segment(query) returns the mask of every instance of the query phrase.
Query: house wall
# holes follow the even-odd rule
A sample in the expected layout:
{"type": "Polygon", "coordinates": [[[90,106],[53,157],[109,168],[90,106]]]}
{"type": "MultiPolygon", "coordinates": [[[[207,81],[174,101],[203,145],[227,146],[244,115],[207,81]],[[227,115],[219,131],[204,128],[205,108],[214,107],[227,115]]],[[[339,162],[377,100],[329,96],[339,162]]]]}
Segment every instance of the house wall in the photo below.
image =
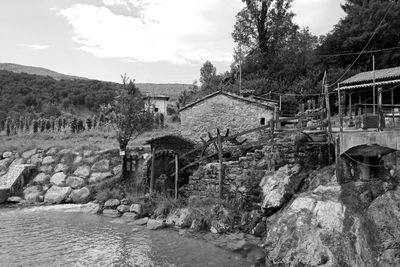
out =
{"type": "Polygon", "coordinates": [[[146,99],[145,104],[145,108],[148,109],[150,105],[150,111],[153,112],[154,112],[154,108],[158,108],[158,112],[167,115],[167,107],[168,101],[167,101],[164,99],[146,99]]]}
{"type": "MultiPolygon", "coordinates": [[[[254,104],[249,103],[220,94],[210,98],[191,107],[180,112],[181,124],[181,135],[196,142],[200,142],[200,137],[207,138],[208,137],[207,132],[211,132],[215,137],[217,127],[221,130],[223,135],[227,129],[230,129],[230,134],[238,133],[239,132],[261,126],[261,118],[265,118],[265,123],[268,124],[269,120],[273,118],[273,109],[267,108],[254,104]]],[[[262,133],[253,133],[244,137],[250,140],[256,140],[262,133]]]]}

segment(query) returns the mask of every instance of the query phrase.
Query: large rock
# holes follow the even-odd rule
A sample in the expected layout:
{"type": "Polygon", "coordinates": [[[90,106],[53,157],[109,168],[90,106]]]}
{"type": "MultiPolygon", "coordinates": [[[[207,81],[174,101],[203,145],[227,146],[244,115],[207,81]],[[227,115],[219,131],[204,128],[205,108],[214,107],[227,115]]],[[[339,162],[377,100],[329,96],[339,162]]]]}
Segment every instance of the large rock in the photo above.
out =
{"type": "Polygon", "coordinates": [[[23,199],[21,197],[17,196],[11,196],[13,197],[9,197],[7,200],[7,202],[12,203],[20,203],[23,199]]]}
{"type": "Polygon", "coordinates": [[[166,220],[166,224],[169,225],[174,225],[181,228],[188,227],[190,227],[191,223],[192,223],[191,216],[190,212],[188,208],[180,208],[182,209],[177,209],[168,215],[166,220]]]}
{"type": "Polygon", "coordinates": [[[39,173],[38,176],[37,174],[33,180],[36,183],[41,184],[45,184],[49,182],[50,180],[50,175],[49,175],[45,173],[39,173]]]}
{"type": "Polygon", "coordinates": [[[33,150],[29,150],[23,153],[22,152],[22,157],[26,159],[31,158],[35,153],[36,155],[37,149],[31,149],[33,150]]]}
{"type": "Polygon", "coordinates": [[[90,174],[90,167],[88,166],[81,166],[79,167],[75,170],[74,175],[82,178],[87,178],[90,174]]]}
{"type": "Polygon", "coordinates": [[[130,206],[128,205],[119,205],[117,208],[117,210],[121,213],[125,213],[129,211],[130,206]]]}
{"type": "Polygon", "coordinates": [[[67,165],[60,163],[58,164],[57,164],[54,170],[54,172],[65,172],[67,171],[69,167],[67,165]]]}
{"type": "Polygon", "coordinates": [[[8,158],[13,157],[13,152],[9,151],[7,151],[2,154],[3,158],[8,158]]]}
{"type": "Polygon", "coordinates": [[[86,203],[89,201],[90,195],[90,190],[86,187],[82,187],[84,188],[73,190],[71,193],[69,197],[72,201],[74,203],[86,203]]]}
{"type": "Polygon", "coordinates": [[[39,167],[39,171],[44,173],[51,174],[53,173],[53,166],[51,165],[43,165],[39,167]]]}
{"type": "Polygon", "coordinates": [[[43,159],[42,164],[45,165],[51,164],[55,162],[55,159],[51,156],[47,156],[43,159]]]}
{"type": "Polygon", "coordinates": [[[149,219],[148,217],[143,217],[145,218],[141,218],[134,221],[134,224],[142,226],[142,225],[146,225],[148,223],[149,219]]]}
{"type": "Polygon", "coordinates": [[[53,186],[47,191],[45,195],[44,200],[45,203],[54,204],[58,204],[63,202],[67,199],[70,194],[72,190],[70,187],[61,187],[54,185],[56,186],[53,186]]]}
{"type": "Polygon", "coordinates": [[[130,207],[130,212],[132,212],[138,214],[142,214],[142,205],[140,204],[132,204],[130,207]]]}
{"type": "Polygon", "coordinates": [[[28,203],[32,203],[39,202],[41,199],[41,195],[42,197],[43,193],[38,186],[30,186],[26,188],[25,188],[23,192],[24,198],[28,203]]]}
{"type": "Polygon", "coordinates": [[[112,177],[112,173],[110,172],[106,172],[104,173],[92,173],[92,174],[89,179],[89,183],[91,184],[100,182],[110,177],[112,177]]]}
{"type": "Polygon", "coordinates": [[[84,213],[93,214],[95,214],[99,212],[100,210],[100,205],[97,203],[90,202],[86,204],[81,206],[80,211],[84,213]]]}
{"type": "Polygon", "coordinates": [[[368,209],[368,216],[374,223],[378,232],[378,240],[382,248],[380,260],[378,266],[400,266],[400,187],[395,191],[390,191],[376,198],[371,204],[368,209]]]}
{"type": "Polygon", "coordinates": [[[122,174],[122,170],[123,166],[122,165],[118,165],[114,167],[113,170],[113,174],[116,175],[120,175],[122,174]]]}
{"type": "Polygon", "coordinates": [[[94,172],[105,172],[109,170],[110,161],[108,159],[104,159],[99,161],[94,164],[93,165],[91,169],[94,172]]]}
{"type": "Polygon", "coordinates": [[[163,221],[159,220],[149,219],[147,223],[147,229],[152,230],[157,230],[165,227],[165,225],[163,221]]]}
{"type": "Polygon", "coordinates": [[[112,218],[120,217],[121,216],[121,212],[120,214],[117,210],[108,209],[104,209],[106,210],[103,210],[103,216],[109,217],[112,218]]]}
{"type": "Polygon", "coordinates": [[[70,186],[71,188],[75,189],[82,188],[85,184],[85,182],[83,178],[73,176],[69,176],[66,180],[66,184],[70,186]]]}
{"type": "Polygon", "coordinates": [[[13,159],[14,158],[6,158],[2,160],[0,160],[0,170],[7,170],[10,164],[12,163],[13,159]]]}
{"type": "Polygon", "coordinates": [[[42,153],[37,153],[39,154],[34,154],[28,161],[28,163],[35,165],[37,165],[42,164],[43,158],[43,157],[42,153]]]}
{"type": "Polygon", "coordinates": [[[342,199],[342,192],[340,186],[320,186],[314,190],[300,195],[284,210],[280,214],[276,214],[269,219],[267,236],[265,239],[265,248],[268,254],[267,256],[274,266],[377,266],[374,257],[373,249],[368,236],[369,231],[365,220],[355,212],[347,210],[347,205],[343,204],[342,199]]]}
{"type": "Polygon", "coordinates": [[[60,173],[56,173],[50,178],[50,182],[55,185],[60,186],[66,185],[65,184],[66,179],[67,175],[62,172],[58,172],[60,173]]]}
{"type": "Polygon", "coordinates": [[[111,199],[107,200],[104,204],[104,209],[115,209],[120,205],[120,201],[117,199],[111,199]]]}
{"type": "Polygon", "coordinates": [[[263,196],[262,209],[268,213],[277,209],[281,207],[298,189],[305,176],[301,175],[300,172],[301,168],[299,164],[292,167],[285,165],[285,166],[272,173],[268,174],[264,176],[260,184],[263,192],[263,196]]]}
{"type": "Polygon", "coordinates": [[[53,148],[49,148],[46,152],[46,155],[55,155],[57,153],[58,149],[55,147],[51,147],[53,148]]]}

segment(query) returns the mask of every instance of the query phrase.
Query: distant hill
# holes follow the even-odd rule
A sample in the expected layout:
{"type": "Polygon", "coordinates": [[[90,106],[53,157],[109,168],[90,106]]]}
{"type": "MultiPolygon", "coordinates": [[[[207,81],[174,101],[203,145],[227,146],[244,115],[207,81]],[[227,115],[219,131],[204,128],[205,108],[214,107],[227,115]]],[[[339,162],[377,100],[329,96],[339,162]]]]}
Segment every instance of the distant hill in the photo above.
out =
{"type": "MultiPolygon", "coordinates": [[[[48,69],[39,67],[27,66],[11,63],[0,63],[0,70],[4,70],[9,71],[16,73],[24,73],[43,76],[47,76],[51,77],[56,80],[78,80],[76,79],[89,80],[87,78],[62,74],[48,69]]],[[[182,91],[190,89],[191,85],[189,84],[179,84],[175,83],[171,84],[165,84],[143,83],[136,83],[142,94],[155,95],[166,95],[170,97],[172,101],[177,101],[178,97],[182,91]]]]}
{"type": "Polygon", "coordinates": [[[86,78],[62,74],[45,68],[29,66],[22,65],[11,63],[0,63],[0,70],[5,70],[17,73],[24,73],[37,75],[44,76],[49,76],[56,80],[60,80],[63,79],[67,80],[82,79],[88,79],[86,78]]]}

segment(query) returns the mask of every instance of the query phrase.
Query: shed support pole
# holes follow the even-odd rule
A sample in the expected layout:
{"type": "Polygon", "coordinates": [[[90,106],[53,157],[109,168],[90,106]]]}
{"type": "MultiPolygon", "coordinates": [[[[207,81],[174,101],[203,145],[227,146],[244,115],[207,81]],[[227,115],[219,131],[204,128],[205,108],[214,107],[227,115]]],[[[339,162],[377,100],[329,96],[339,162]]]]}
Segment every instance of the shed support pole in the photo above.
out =
{"type": "Polygon", "coordinates": [[[175,154],[175,200],[179,199],[178,198],[178,186],[179,170],[179,158],[178,154],[175,154]]]}
{"type": "Polygon", "coordinates": [[[382,88],[380,87],[378,87],[378,119],[378,131],[382,131],[383,130],[383,126],[384,118],[382,110],[382,88]]]}
{"type": "Polygon", "coordinates": [[[154,147],[153,146],[152,153],[152,157],[151,168],[150,185],[150,194],[152,194],[153,193],[155,173],[155,152],[156,148],[154,147]]]}
{"type": "Polygon", "coordinates": [[[394,102],[394,89],[391,89],[391,103],[392,107],[391,109],[392,113],[393,125],[393,127],[397,126],[395,124],[395,117],[394,102]]]}

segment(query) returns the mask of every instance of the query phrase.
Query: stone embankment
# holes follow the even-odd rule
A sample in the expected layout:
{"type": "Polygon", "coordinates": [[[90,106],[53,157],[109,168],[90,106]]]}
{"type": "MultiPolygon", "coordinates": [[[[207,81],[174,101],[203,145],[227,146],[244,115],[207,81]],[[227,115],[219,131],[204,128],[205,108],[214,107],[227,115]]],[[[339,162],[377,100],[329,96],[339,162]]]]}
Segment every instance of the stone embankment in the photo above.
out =
{"type": "Polygon", "coordinates": [[[82,151],[74,151],[70,149],[60,149],[54,147],[46,150],[38,149],[34,149],[26,151],[20,154],[8,151],[2,153],[0,161],[0,184],[10,187],[10,177],[15,177],[16,170],[23,169],[29,167],[30,171],[29,176],[25,175],[21,185],[12,191],[7,193],[9,202],[31,203],[31,204],[43,202],[47,204],[72,203],[87,203],[90,199],[91,194],[90,187],[92,185],[120,175],[122,171],[122,167],[118,149],[103,151],[84,150],[82,151]]]}

